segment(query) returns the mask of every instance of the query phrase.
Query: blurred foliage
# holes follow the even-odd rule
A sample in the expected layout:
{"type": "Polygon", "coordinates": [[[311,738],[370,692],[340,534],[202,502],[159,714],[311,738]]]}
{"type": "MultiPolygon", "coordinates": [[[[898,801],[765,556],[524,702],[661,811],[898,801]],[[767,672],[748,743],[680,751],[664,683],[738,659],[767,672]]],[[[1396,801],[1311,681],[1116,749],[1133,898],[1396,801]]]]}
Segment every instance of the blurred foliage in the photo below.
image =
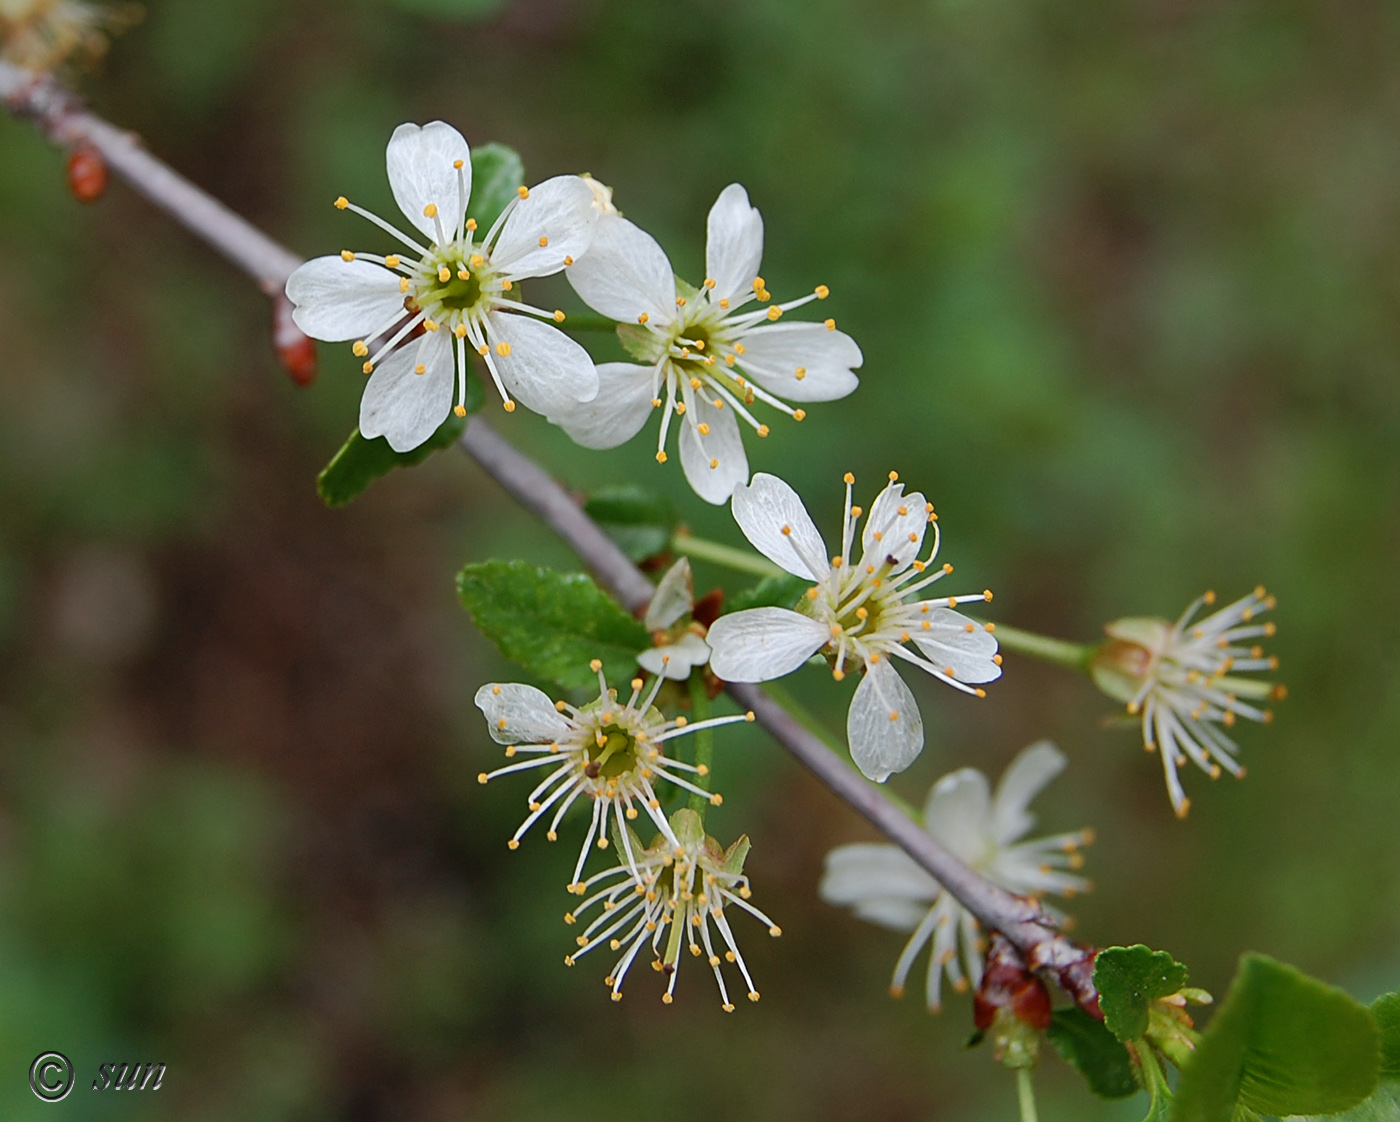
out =
{"type": "MultiPolygon", "coordinates": [[[[1084,682],[1014,657],[985,703],[918,683],[929,748],[897,789],[916,802],[937,775],[967,763],[995,771],[1027,742],[1051,735],[1073,761],[1047,830],[1094,823],[1104,844],[1087,855],[1099,891],[1074,905],[1084,939],[1171,947],[1203,987],[1223,994],[1241,949],[1265,951],[1369,999],[1400,978],[1399,752],[1400,261],[1400,10],[1368,2],[949,0],[523,0],[497,5],[400,0],[147,0],[147,16],[85,80],[93,104],[202,184],[307,255],[378,245],[378,232],[329,205],[341,193],[390,214],[382,149],[395,124],[439,118],[522,152],[529,181],[585,169],[615,188],[618,207],[662,240],[682,276],[701,273],[705,210],[724,184],[743,182],[767,224],[764,275],[777,299],[828,283],[827,309],[865,350],[861,390],[749,445],[753,466],[790,479],[828,535],[839,520],[839,473],[867,492],[892,467],[937,502],[949,561],[996,592],[997,619],[1085,641],[1121,615],[1173,615],[1206,586],[1228,597],[1263,581],[1279,598],[1277,645],[1291,694],[1269,729],[1240,729],[1248,780],[1187,779],[1193,815],[1179,824],[1133,731],[1099,727],[1105,704],[1084,682]]],[[[527,789],[474,783],[493,750],[470,700],[480,682],[511,675],[454,604],[453,573],[492,556],[574,570],[566,549],[451,454],[384,477],[346,509],[325,510],[314,481],[354,423],[362,377],[348,347],[324,347],[318,386],[298,392],[274,365],[264,297],[119,183],[92,209],[66,196],[62,159],[23,123],[0,121],[0,339],[0,893],[0,1114],[222,1119],[1012,1118],[1015,1088],[979,1054],[965,1054],[966,1002],[935,1018],[884,995],[900,939],[822,906],[813,893],[824,850],[866,830],[751,728],[716,738],[717,831],[753,838],[748,871],[783,940],[741,938],[765,1000],[725,1018],[699,974],[663,1009],[648,972],[613,1006],[594,972],[563,969],[569,854],[537,840],[506,853],[527,789]],[[90,1080],[100,1060],[163,1059],[167,1088],[138,1107],[86,1093],[47,1108],[22,1083],[31,1058],[65,1049],[90,1080]]],[[[585,453],[535,417],[490,417],[580,492],[632,482],[665,491],[695,534],[734,542],[727,512],[700,505],[642,438],[612,453],[585,453]]],[[[1142,1096],[1104,1105],[1049,1050],[1036,1076],[1044,1119],[1140,1119],[1142,1096]]],[[[838,729],[850,690],[813,671],[789,685],[838,729]]],[[[582,310],[557,277],[529,285],[532,301],[582,310]]],[[[747,584],[697,562],[697,592],[747,584]]],[[[586,338],[601,360],[624,357],[615,340],[586,338]]]]}

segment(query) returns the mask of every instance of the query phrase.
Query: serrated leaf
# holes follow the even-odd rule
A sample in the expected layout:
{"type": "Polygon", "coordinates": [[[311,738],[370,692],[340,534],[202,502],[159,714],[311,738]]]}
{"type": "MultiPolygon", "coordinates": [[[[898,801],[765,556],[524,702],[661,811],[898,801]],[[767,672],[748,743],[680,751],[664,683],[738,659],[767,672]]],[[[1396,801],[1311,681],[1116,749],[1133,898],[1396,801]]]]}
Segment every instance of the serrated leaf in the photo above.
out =
{"type": "Polygon", "coordinates": [[[1100,952],[1095,962],[1094,983],[1099,992],[1105,1025],[1118,1040],[1124,1042],[1141,1038],[1147,1030],[1150,1002],[1178,992],[1187,980],[1187,968],[1174,960],[1170,954],[1140,944],[1129,947],[1112,947],[1100,952]]]}
{"type": "Polygon", "coordinates": [[[1376,1089],[1380,1065],[1380,1034],[1373,1013],[1344,992],[1263,955],[1246,954],[1225,1001],[1210,1024],[1192,1060],[1182,1068],[1171,1122],[1229,1122],[1244,1110],[1266,1115],[1334,1114],[1360,1104],[1376,1089]]]}
{"type": "Polygon", "coordinates": [[[679,517],[667,496],[641,487],[625,485],[601,489],[594,493],[585,504],[584,509],[632,561],[640,561],[667,552],[679,517]]]}
{"type": "Polygon", "coordinates": [[[464,566],[458,577],[459,598],[483,632],[505,656],[519,663],[531,674],[569,688],[596,688],[597,677],[589,667],[590,660],[602,659],[606,672],[615,677],[633,672],[637,654],[651,644],[643,625],[603,592],[590,577],[579,573],[568,574],[518,561],[491,561],[464,566]]]}
{"type": "Polygon", "coordinates": [[[480,237],[488,232],[505,207],[524,184],[524,171],[522,158],[512,149],[500,143],[490,142],[471,148],[472,181],[467,216],[476,220],[480,237]]]}
{"type": "Polygon", "coordinates": [[[1356,1106],[1340,1113],[1325,1115],[1291,1116],[1289,1122],[1400,1122],[1400,1083],[1386,1081],[1381,1083],[1374,1094],[1356,1106]]]}
{"type": "Polygon", "coordinates": [[[760,607],[772,606],[793,609],[811,585],[810,581],[788,574],[764,578],[756,585],[741,591],[732,598],[727,611],[731,612],[760,607]]]}
{"type": "Polygon", "coordinates": [[[1377,1021],[1381,1034],[1381,1048],[1382,1052],[1381,1079],[1400,1079],[1400,992],[1383,995],[1375,1000],[1370,1008],[1377,1021]]]}
{"type": "MultiPolygon", "coordinates": [[[[425,442],[409,452],[395,452],[384,437],[364,438],[356,427],[341,448],[317,477],[317,492],[329,507],[342,506],[357,497],[376,479],[398,468],[416,465],[437,451],[451,446],[461,437],[467,420],[450,413],[448,418],[425,442]]],[[[473,379],[468,381],[467,408],[469,413],[480,409],[483,397],[478,383],[473,379]]]]}
{"type": "Polygon", "coordinates": [[[1076,1006],[1054,1012],[1047,1036],[1062,1057],[1082,1074],[1095,1094],[1108,1099],[1127,1097],[1140,1089],[1127,1048],[1100,1021],[1076,1006]]]}

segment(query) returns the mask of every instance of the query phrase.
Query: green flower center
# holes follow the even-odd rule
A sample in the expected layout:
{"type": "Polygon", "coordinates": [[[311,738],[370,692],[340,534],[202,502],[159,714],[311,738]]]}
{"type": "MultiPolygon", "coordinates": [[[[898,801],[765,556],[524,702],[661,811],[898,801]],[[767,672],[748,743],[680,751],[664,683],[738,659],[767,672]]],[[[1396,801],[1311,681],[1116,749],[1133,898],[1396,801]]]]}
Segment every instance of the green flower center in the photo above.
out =
{"type": "Polygon", "coordinates": [[[591,778],[615,778],[632,770],[637,765],[637,740],[632,732],[615,724],[609,724],[598,731],[604,741],[600,745],[596,736],[588,744],[585,749],[588,762],[585,767],[585,773],[591,778]]]}
{"type": "Polygon", "coordinates": [[[480,249],[467,240],[436,248],[421,263],[422,270],[414,285],[416,302],[431,317],[444,317],[452,313],[470,313],[481,305],[485,297],[484,286],[493,285],[495,275],[488,262],[481,258],[480,249]],[[481,263],[471,265],[474,254],[481,263]]]}

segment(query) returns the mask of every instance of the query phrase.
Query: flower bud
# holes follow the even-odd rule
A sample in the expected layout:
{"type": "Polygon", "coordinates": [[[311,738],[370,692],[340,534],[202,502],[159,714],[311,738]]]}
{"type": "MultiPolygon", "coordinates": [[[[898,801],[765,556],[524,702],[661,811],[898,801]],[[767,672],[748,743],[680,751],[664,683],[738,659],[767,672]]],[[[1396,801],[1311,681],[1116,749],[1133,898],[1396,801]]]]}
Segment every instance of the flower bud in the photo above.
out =
{"type": "Polygon", "coordinates": [[[974,1025],[990,1038],[995,1060],[1010,1068],[1031,1067],[1037,1061],[1041,1033],[1050,1026],[1052,1012],[1049,994],[1043,982],[1028,970],[1018,951],[1001,935],[994,932],[982,979],[974,999],[974,1025]]]}

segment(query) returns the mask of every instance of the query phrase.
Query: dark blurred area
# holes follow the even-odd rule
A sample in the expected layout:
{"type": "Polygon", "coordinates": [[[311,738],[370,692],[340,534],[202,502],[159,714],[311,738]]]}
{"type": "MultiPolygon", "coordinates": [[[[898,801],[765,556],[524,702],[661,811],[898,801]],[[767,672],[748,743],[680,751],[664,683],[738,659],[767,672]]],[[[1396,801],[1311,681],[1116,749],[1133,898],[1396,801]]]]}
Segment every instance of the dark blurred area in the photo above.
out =
{"type": "MultiPolygon", "coordinates": [[[[743,182],[767,223],[764,275],[779,300],[828,283],[826,306],[866,353],[859,393],[748,444],[753,467],[788,477],[830,534],[848,468],[868,500],[891,467],[938,504],[948,557],[970,588],[993,587],[997,619],[1087,642],[1118,615],[1175,615],[1207,586],[1232,599],[1261,582],[1279,597],[1277,645],[1290,695],[1271,728],[1241,728],[1246,781],[1186,776],[1192,816],[1178,823],[1136,732],[1102,727],[1113,705],[1080,679],[1014,657],[984,703],[917,682],[929,742],[922,759],[891,785],[914,802],[946,770],[973,764],[993,775],[1031,739],[1053,737],[1072,766],[1038,801],[1045,830],[1095,826],[1094,895],[1073,902],[1084,940],[1167,947],[1219,995],[1245,948],[1276,955],[1367,998],[1400,982],[1398,551],[1400,547],[1400,8],[1373,0],[940,0],[397,0],[148,0],[146,17],[82,83],[95,108],[302,254],[383,246],[379,232],[329,205],[342,192],[389,215],[382,149],[396,123],[440,119],[523,152],[530,181],[585,169],[614,187],[621,210],[662,240],[681,274],[701,279],[705,210],[727,182],[743,182]]],[[[355,423],[361,377],[348,347],[322,347],[320,381],[301,391],[275,365],[264,296],[121,183],[90,209],[68,195],[63,158],[24,124],[0,124],[0,617],[0,1117],[279,1120],[986,1119],[1015,1117],[1013,1081],[982,1051],[964,1052],[970,1002],[956,996],[938,1018],[885,992],[902,939],[821,904],[814,892],[825,850],[869,831],[755,729],[718,740],[716,834],[750,834],[755,899],[786,931],[737,928],[764,999],[726,1016],[704,970],[687,971],[669,1008],[648,969],[633,972],[622,1004],[607,1001],[602,956],[565,970],[572,846],[534,836],[507,852],[528,787],[474,781],[498,756],[470,699],[483,680],[515,678],[456,605],[452,575],[464,561],[503,555],[574,568],[568,552],[455,453],[382,480],[345,510],[323,508],[313,478],[355,423]],[[165,1061],[162,1092],[119,1096],[84,1091],[101,1061],[165,1061]],[[24,1085],[29,1060],[49,1048],[74,1059],[79,1090],[50,1107],[24,1085]]],[[[613,453],[583,452],[535,416],[487,417],[578,489],[634,480],[669,491],[697,533],[736,542],[727,511],[703,507],[646,436],[613,453]]],[[[1137,1119],[1145,1103],[1102,1104],[1050,1053],[1037,1072],[1043,1119],[1137,1119]]],[[[791,686],[839,729],[849,693],[813,671],[791,686]]],[[[558,277],[531,288],[547,306],[580,307],[558,277]]],[[[700,589],[743,581],[697,564],[700,589]]]]}

